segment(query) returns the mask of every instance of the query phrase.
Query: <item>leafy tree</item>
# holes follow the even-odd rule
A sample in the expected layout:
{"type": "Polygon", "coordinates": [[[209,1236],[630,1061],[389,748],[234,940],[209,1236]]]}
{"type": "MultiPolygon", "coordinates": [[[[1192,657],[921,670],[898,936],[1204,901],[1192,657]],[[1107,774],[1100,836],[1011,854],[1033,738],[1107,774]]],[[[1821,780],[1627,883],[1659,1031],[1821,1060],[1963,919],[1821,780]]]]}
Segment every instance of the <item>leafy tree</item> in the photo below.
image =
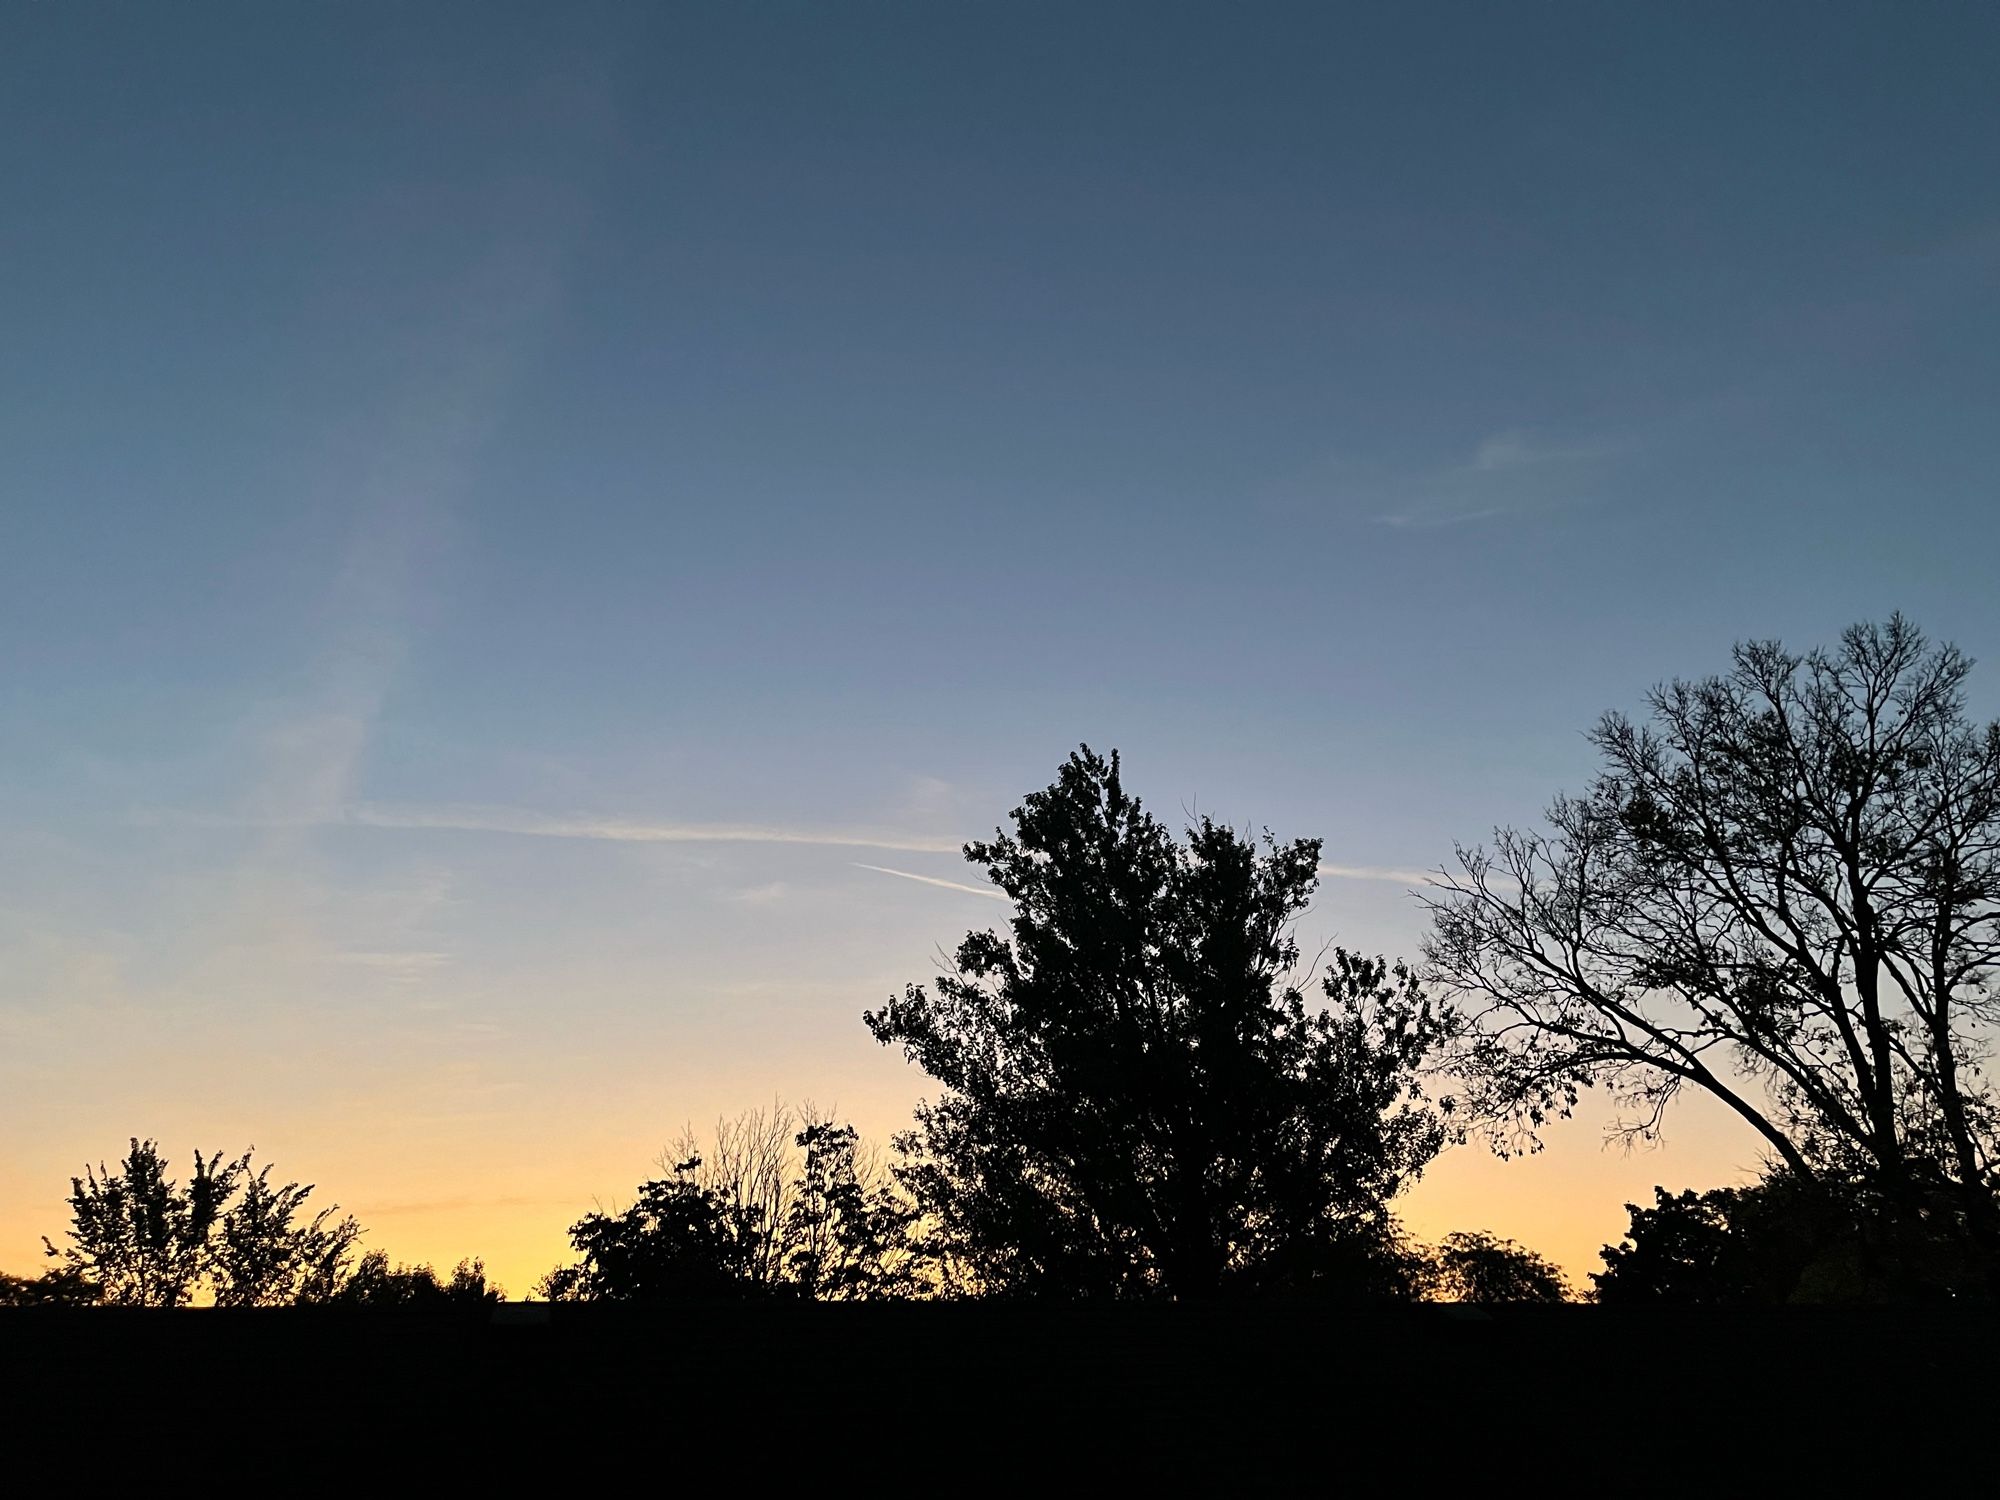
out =
{"type": "Polygon", "coordinates": [[[870,1164],[859,1160],[859,1136],[852,1126],[819,1119],[807,1124],[794,1139],[803,1154],[785,1226],[787,1283],[804,1298],[837,1301],[871,1300],[910,1295],[918,1285],[910,1235],[916,1212],[870,1164]]]}
{"type": "Polygon", "coordinates": [[[1571,1113],[1584,1087],[1606,1085],[1622,1103],[1617,1131],[1651,1137],[1684,1089],[1705,1091],[1739,1115],[1795,1180],[1868,1181],[1885,1212],[1911,1223],[1956,1220],[1991,1269],[2000,1266],[1994,1102],[1977,1069],[1996,1024],[1995,961],[2000,955],[2000,725],[1969,722],[1962,697],[1969,660],[1899,618],[1846,631],[1837,650],[1795,655],[1770,642],[1739,646],[1727,675],[1654,690],[1645,726],[1608,714],[1590,736],[1604,767],[1582,797],[1556,799],[1546,833],[1497,832],[1493,849],[1463,850],[1432,904],[1431,976],[1453,988],[1473,1015],[1458,1059],[1482,1118],[1495,1122],[1501,1146],[1530,1145],[1548,1117],[1571,1113]]]}
{"type": "Polygon", "coordinates": [[[195,1152],[193,1173],[184,1186],[173,1179],[155,1141],[133,1139],[118,1171],[101,1165],[72,1180],[69,1243],[60,1248],[44,1240],[48,1255],[61,1261],[61,1273],[98,1290],[99,1299],[114,1306],[181,1307],[206,1291],[221,1305],[264,1306],[328,1300],[342,1284],[360,1229],[332,1206],[305,1220],[301,1210],[313,1187],[270,1182],[270,1166],[252,1171],[250,1152],[232,1159],[195,1152]]]}
{"type": "Polygon", "coordinates": [[[990,1293],[1197,1297],[1277,1287],[1353,1285],[1392,1248],[1387,1202],[1445,1144],[1446,1126],[1418,1089],[1418,1070],[1444,1022],[1405,969],[1335,951],[1323,982],[1324,1006],[1308,1007],[1298,983],[1293,924],[1316,889],[1319,842],[1257,843],[1203,817],[1180,841],[1125,791],[1116,754],[1108,761],[1083,747],[1011,816],[1016,829],[964,850],[1014,905],[1009,933],[971,932],[933,990],[914,985],[865,1018],[879,1042],[896,1045],[944,1087],[900,1140],[900,1177],[924,1215],[933,1247],[990,1293]]]}
{"type": "Polygon", "coordinates": [[[1651,1207],[1627,1204],[1631,1225],[1620,1244],[1603,1248],[1604,1271],[1591,1274],[1597,1301],[1607,1304],[1727,1305],[1890,1300],[1951,1296],[1980,1289],[1980,1270],[1964,1237],[1952,1227],[1887,1212],[1868,1183],[1841,1183],[1777,1173],[1746,1187],[1673,1194],[1658,1187],[1651,1207]]]}
{"type": "Polygon", "coordinates": [[[306,1221],[299,1216],[312,1187],[291,1183],[273,1187],[268,1165],[255,1173],[243,1172],[241,1196],[223,1213],[211,1250],[215,1301],[223,1306],[273,1306],[330,1301],[341,1288],[361,1230],[351,1215],[337,1218],[338,1208],[325,1208],[306,1221]]]}
{"type": "Polygon", "coordinates": [[[915,1294],[920,1281],[910,1233],[913,1213],[850,1126],[833,1121],[807,1103],[796,1111],[781,1104],[717,1123],[710,1159],[690,1131],[683,1131],[665,1177],[642,1185],[638,1202],[622,1213],[589,1215],[569,1231],[582,1261],[549,1273],[538,1290],[552,1300],[647,1300],[778,1296],[828,1300],[870,1300],[915,1294]]]}
{"type": "Polygon", "coordinates": [[[176,1307],[190,1300],[209,1268],[209,1238],[247,1169],[248,1156],[226,1161],[219,1152],[205,1159],[196,1151],[194,1172],[185,1188],[174,1181],[154,1141],[133,1139],[118,1172],[101,1165],[72,1180],[70,1242],[61,1249],[44,1239],[47,1254],[62,1261],[62,1268],[100,1288],[102,1301],[119,1306],[176,1307]]]}
{"type": "Polygon", "coordinates": [[[549,1300],[667,1301],[732,1299],[758,1294],[764,1286],[754,1275],[753,1248],[732,1221],[731,1206],[696,1180],[699,1159],[677,1162],[670,1176],[641,1184],[637,1203],[619,1214],[590,1214],[570,1228],[570,1239],[581,1261],[550,1273],[540,1288],[549,1300]]]}
{"type": "Polygon", "coordinates": [[[101,1300],[101,1289],[74,1270],[65,1268],[49,1270],[39,1277],[27,1278],[0,1273],[0,1307],[55,1306],[92,1306],[101,1300]]]}
{"type": "Polygon", "coordinates": [[[1430,1254],[1429,1290],[1437,1300],[1481,1304],[1557,1303],[1569,1300],[1569,1285],[1559,1268],[1532,1250],[1486,1232],[1474,1231],[1449,1233],[1430,1254]]]}
{"type": "Polygon", "coordinates": [[[330,1300],[343,1305],[380,1309],[436,1309],[489,1306],[504,1300],[504,1292],[498,1286],[489,1286],[481,1259],[460,1260],[447,1282],[429,1264],[391,1266],[387,1255],[379,1250],[366,1253],[330,1300]]]}

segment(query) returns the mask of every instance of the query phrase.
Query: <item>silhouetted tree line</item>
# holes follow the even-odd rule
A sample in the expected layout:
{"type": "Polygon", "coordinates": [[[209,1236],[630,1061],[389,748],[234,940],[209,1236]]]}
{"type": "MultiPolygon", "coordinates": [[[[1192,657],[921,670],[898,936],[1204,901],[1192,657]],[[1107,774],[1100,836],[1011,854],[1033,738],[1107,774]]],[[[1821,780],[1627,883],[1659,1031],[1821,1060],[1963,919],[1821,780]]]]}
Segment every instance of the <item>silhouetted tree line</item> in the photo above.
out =
{"type": "Polygon", "coordinates": [[[392,1266],[380,1251],[355,1257],[361,1226],[334,1206],[305,1214],[312,1185],[272,1185],[269,1165],[253,1170],[249,1151],[235,1158],[197,1153],[187,1182],[178,1182],[154,1140],[133,1139],[116,1170],[101,1164],[72,1179],[70,1230],[62,1248],[44,1239],[46,1254],[58,1264],[36,1279],[0,1276],[0,1305],[100,1305],[173,1309],[202,1299],[227,1308],[320,1305],[431,1307],[499,1302],[505,1294],[487,1285],[480,1261],[462,1261],[446,1282],[428,1266],[392,1266]]]}
{"type": "MultiPolygon", "coordinates": [[[[1747,1187],[1656,1195],[1592,1279],[1599,1302],[1733,1303],[1991,1295],[2000,1276],[1995,1103],[1980,1071],[2000,1007],[2000,724],[1973,723],[1964,704],[1968,659],[1896,617],[1802,656],[1767,642],[1738,646],[1728,674],[1655,689],[1644,724],[1608,714],[1591,735],[1604,765],[1582,794],[1556,798],[1543,831],[1498,830],[1491,847],[1464,848],[1424,898],[1434,920],[1420,969],[1332,948],[1303,963],[1294,928],[1318,885],[1320,842],[1252,837],[1202,817],[1178,835],[1125,790],[1119,759],[1082,748],[989,839],[964,850],[1013,907],[1006,929],[968,933],[933,986],[911,985],[863,1020],[939,1085],[884,1160],[832,1116],[774,1106],[678,1142],[626,1210],[591,1214],[570,1227],[575,1258],[542,1282],[549,1299],[1022,1297],[1126,1300],[1242,1297],[1547,1302],[1571,1295],[1555,1267],[1511,1242],[1472,1232],[1414,1246],[1390,1206],[1445,1146],[1478,1135],[1502,1155],[1540,1148],[1539,1131],[1600,1087],[1615,1101],[1614,1138],[1649,1140],[1687,1090],[1710,1094],[1745,1122],[1769,1153],[1764,1179],[1747,1187]]],[[[123,1169],[75,1181],[71,1245],[42,1280],[0,1284],[6,1298],[180,1305],[202,1288],[220,1304],[490,1297],[475,1262],[451,1280],[351,1255],[359,1229],[240,1159],[197,1158],[187,1187],[172,1185],[150,1143],[135,1142],[123,1169]]]]}

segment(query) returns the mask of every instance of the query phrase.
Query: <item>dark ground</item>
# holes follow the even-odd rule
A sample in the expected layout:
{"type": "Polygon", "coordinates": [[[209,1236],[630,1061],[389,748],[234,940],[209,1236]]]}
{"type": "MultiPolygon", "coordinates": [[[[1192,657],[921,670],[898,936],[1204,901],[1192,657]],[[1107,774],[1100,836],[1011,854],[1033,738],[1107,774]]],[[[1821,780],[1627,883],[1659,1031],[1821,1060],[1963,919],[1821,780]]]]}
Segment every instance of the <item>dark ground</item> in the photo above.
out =
{"type": "Polygon", "coordinates": [[[497,1313],[0,1311],[0,1410],[10,1479],[42,1470],[55,1481],[17,1494],[122,1492],[137,1461],[170,1493],[212,1464],[212,1486],[280,1493],[433,1490],[438,1476],[493,1489],[609,1490],[636,1476],[649,1492],[760,1494],[807,1480],[828,1493],[978,1492],[994,1489],[1431,1493],[1468,1488],[1567,1494],[1912,1491],[1962,1468],[1973,1492],[1990,1491],[2000,1410],[2000,1315],[1987,1308],[1713,1310],[1505,1309],[1484,1315],[1439,1307],[1364,1314],[1307,1306],[1072,1308],[1003,1306],[520,1308],[497,1313]]]}

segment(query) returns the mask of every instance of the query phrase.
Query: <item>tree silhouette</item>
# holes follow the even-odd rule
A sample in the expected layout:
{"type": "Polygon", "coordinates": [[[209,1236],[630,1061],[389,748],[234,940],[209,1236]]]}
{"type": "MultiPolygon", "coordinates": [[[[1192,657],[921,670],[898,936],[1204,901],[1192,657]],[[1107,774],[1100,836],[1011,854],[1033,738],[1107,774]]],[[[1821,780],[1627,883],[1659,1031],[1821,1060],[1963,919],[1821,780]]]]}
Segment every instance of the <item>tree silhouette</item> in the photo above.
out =
{"type": "Polygon", "coordinates": [[[273,1187],[269,1180],[271,1167],[267,1165],[255,1173],[243,1172],[241,1195],[223,1214],[211,1248],[211,1274],[218,1306],[271,1306],[330,1301],[340,1289],[361,1230],[351,1215],[335,1218],[339,1210],[330,1206],[304,1221],[299,1216],[312,1187],[291,1183],[273,1187]]]}
{"type": "Polygon", "coordinates": [[[331,1300],[343,1305],[380,1309],[430,1309],[489,1306],[505,1299],[502,1289],[488,1284],[483,1262],[477,1259],[460,1260],[448,1281],[442,1281],[430,1264],[391,1266],[386,1254],[378,1250],[365,1254],[331,1300]]]}
{"type": "Polygon", "coordinates": [[[577,1264],[556,1269],[544,1280],[541,1290],[550,1300],[617,1301],[714,1300],[761,1294],[765,1286],[753,1273],[757,1246],[732,1219],[731,1206],[695,1179],[698,1158],[676,1164],[670,1176],[641,1184],[638,1201],[621,1213],[588,1215],[570,1228],[570,1240],[582,1259],[577,1264]]]}
{"type": "Polygon", "coordinates": [[[360,1230],[351,1217],[336,1218],[337,1207],[300,1218],[311,1185],[270,1183],[270,1166],[252,1172],[249,1152],[233,1159],[195,1152],[193,1172],[184,1186],[173,1179],[155,1141],[133,1138],[118,1171],[100,1165],[72,1181],[69,1241],[61,1249],[44,1239],[47,1255],[58,1260],[71,1288],[95,1287],[97,1300],[118,1306],[179,1307],[206,1290],[219,1305],[265,1306],[329,1300],[341,1286],[360,1230]]]}
{"type": "Polygon", "coordinates": [[[918,1271],[910,1240],[916,1212],[903,1197],[859,1160],[859,1136],[852,1126],[821,1120],[807,1124],[794,1139],[803,1154],[786,1222],[786,1268],[788,1283],[804,1298],[834,1301],[876,1300],[910,1295],[918,1289],[918,1271]]]}
{"type": "Polygon", "coordinates": [[[1626,1205],[1631,1225],[1622,1241],[1601,1251],[1606,1270],[1591,1274],[1597,1301],[1608,1304],[1726,1305],[1936,1299],[1982,1291],[1981,1268],[1956,1225],[1890,1213],[1869,1184],[1803,1179],[1780,1171],[1751,1186],[1674,1194],[1657,1187],[1653,1206],[1626,1205]]]}
{"type": "Polygon", "coordinates": [[[101,1289],[73,1269],[51,1269],[39,1277],[27,1278],[0,1273],[0,1307],[57,1306],[91,1306],[101,1301],[101,1289]]]}
{"type": "Polygon", "coordinates": [[[1299,954],[1290,929],[1317,887],[1318,841],[1258,844],[1203,817],[1181,842],[1124,790],[1116,754],[1108,762],[1084,746],[1012,816],[1015,829],[965,849],[1015,907],[1009,933],[971,932],[933,990],[914,985],[865,1018],[879,1042],[898,1045],[945,1089],[920,1107],[899,1167],[939,1251],[989,1293],[1205,1297],[1232,1290],[1358,1283],[1394,1239],[1386,1202],[1438,1152],[1447,1135],[1440,1115],[1421,1098],[1416,1070],[1442,1029],[1439,1017],[1405,969],[1335,951],[1323,983],[1326,1006],[1309,1008],[1294,978],[1299,954]]]}
{"type": "Polygon", "coordinates": [[[552,1300],[656,1301],[774,1297],[858,1301],[914,1295],[920,1288],[919,1268],[910,1238],[914,1212],[861,1145],[855,1128],[821,1115],[810,1102],[795,1111],[781,1103],[719,1122],[713,1135],[716,1160],[703,1157],[692,1131],[682,1131],[666,1176],[641,1185],[637,1202],[623,1212],[592,1214],[571,1227],[570,1238],[582,1260],[549,1273],[539,1289],[552,1300]]]}
{"type": "Polygon", "coordinates": [[[72,1180],[70,1242],[61,1249],[44,1239],[46,1254],[61,1261],[62,1268],[99,1287],[102,1301],[118,1306],[177,1307],[190,1300],[209,1268],[209,1237],[247,1169],[247,1156],[231,1160],[195,1153],[195,1169],[185,1188],[168,1176],[168,1166],[155,1141],[133,1139],[118,1172],[101,1165],[72,1180]]]}
{"type": "Polygon", "coordinates": [[[1569,1300],[1569,1287],[1560,1269],[1532,1250],[1483,1231],[1449,1233],[1430,1253],[1430,1293],[1439,1300],[1480,1304],[1557,1303],[1569,1300]]]}
{"type": "Polygon", "coordinates": [[[1912,1220],[1955,1216],[1991,1268],[2000,1265],[1994,1103],[1975,1066],[1995,1030],[1995,958],[2000,956],[2000,725],[1972,725],[1962,706],[1968,659],[1895,616],[1884,627],[1854,626],[1834,651],[1795,655],[1770,642],[1738,646],[1728,675],[1656,689],[1647,726],[1607,714],[1591,736],[1605,766],[1583,796],[1555,801],[1547,834],[1500,830],[1492,850],[1465,850],[1432,904],[1431,975],[1454,988],[1476,1016],[1459,1058],[1483,1117],[1498,1123],[1502,1148],[1527,1144],[1551,1114],[1569,1114],[1584,1087],[1603,1083],[1622,1100],[1618,1131],[1649,1137],[1683,1089],[1704,1090],[1744,1119],[1793,1178],[1871,1181],[1885,1211],[1912,1220]]]}

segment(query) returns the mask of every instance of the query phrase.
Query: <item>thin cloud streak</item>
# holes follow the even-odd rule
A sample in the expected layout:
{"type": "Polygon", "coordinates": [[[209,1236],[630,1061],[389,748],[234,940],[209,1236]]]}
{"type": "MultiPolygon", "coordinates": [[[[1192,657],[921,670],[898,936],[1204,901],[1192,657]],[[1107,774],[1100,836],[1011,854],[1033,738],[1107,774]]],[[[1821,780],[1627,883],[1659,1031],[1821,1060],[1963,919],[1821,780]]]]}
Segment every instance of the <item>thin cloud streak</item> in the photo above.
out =
{"type": "Polygon", "coordinates": [[[958,853],[961,841],[870,830],[821,829],[748,824],[656,823],[604,818],[561,818],[504,808],[478,807],[419,808],[361,804],[350,808],[329,826],[354,826],[396,830],[459,832],[626,843],[738,843],[886,849],[901,852],[958,853]]]}
{"type": "Polygon", "coordinates": [[[853,862],[853,867],[916,882],[961,892],[987,899],[1005,902],[1009,899],[1002,893],[989,888],[983,888],[953,881],[866,863],[853,862]]]}
{"type": "Polygon", "coordinates": [[[1335,865],[1323,864],[1317,867],[1317,873],[1324,878],[1379,882],[1416,886],[1432,884],[1437,880],[1437,872],[1386,867],[1335,865]]]}
{"type": "Polygon", "coordinates": [[[1600,473],[1603,463],[1625,450],[1627,442],[1607,437],[1584,442],[1550,443],[1520,429],[1491,434],[1478,443],[1470,459],[1409,482],[1403,501],[1373,518],[1379,524],[1395,528],[1436,529],[1551,510],[1588,501],[1590,481],[1600,473]]]}

